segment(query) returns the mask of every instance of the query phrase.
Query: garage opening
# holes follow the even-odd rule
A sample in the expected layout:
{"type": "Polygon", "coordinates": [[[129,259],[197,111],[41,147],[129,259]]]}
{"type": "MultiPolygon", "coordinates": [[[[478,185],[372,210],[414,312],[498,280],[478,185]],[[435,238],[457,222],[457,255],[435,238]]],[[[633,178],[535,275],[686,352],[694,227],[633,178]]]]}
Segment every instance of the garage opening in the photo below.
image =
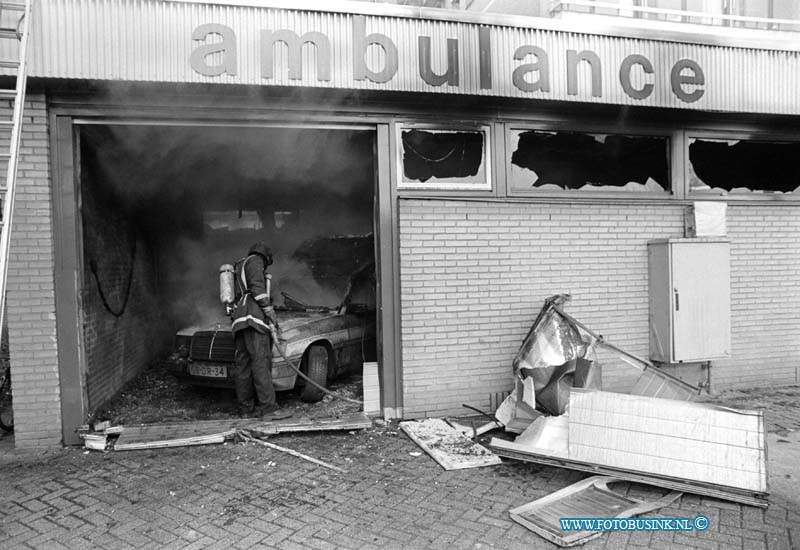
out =
{"type": "MultiPolygon", "coordinates": [[[[290,361],[327,386],[339,377],[359,375],[364,361],[376,361],[376,291],[374,232],[375,168],[375,130],[368,128],[170,126],[151,124],[77,125],[80,148],[80,211],[82,223],[83,281],[79,302],[84,350],[85,389],[90,415],[101,409],[131,381],[154,369],[166,371],[190,388],[202,388],[210,406],[221,400],[233,403],[234,348],[229,319],[219,296],[219,267],[242,258],[253,243],[264,240],[273,250],[271,294],[290,361]]],[[[319,401],[324,394],[307,388],[278,353],[273,353],[273,376],[280,404],[282,390],[300,392],[304,401],[319,401]]]]}

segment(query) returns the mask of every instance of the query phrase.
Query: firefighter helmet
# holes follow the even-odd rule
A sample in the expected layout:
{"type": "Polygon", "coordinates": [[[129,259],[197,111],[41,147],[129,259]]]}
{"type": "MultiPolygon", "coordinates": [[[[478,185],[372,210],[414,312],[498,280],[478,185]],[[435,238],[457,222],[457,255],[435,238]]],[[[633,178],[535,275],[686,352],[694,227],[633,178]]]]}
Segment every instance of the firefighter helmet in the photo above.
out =
{"type": "Polygon", "coordinates": [[[273,254],[271,248],[267,246],[265,242],[261,241],[252,245],[248,251],[248,255],[253,254],[257,254],[263,257],[267,266],[272,265],[273,261],[273,254]]]}

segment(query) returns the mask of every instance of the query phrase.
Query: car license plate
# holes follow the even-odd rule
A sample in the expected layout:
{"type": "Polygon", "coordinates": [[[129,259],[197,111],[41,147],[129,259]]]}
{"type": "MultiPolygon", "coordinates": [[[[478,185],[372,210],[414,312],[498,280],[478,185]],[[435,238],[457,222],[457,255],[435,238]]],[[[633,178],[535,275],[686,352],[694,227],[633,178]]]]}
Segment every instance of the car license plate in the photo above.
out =
{"type": "Polygon", "coordinates": [[[189,365],[189,374],[196,376],[216,378],[227,378],[227,367],[223,366],[192,365],[189,365]]]}

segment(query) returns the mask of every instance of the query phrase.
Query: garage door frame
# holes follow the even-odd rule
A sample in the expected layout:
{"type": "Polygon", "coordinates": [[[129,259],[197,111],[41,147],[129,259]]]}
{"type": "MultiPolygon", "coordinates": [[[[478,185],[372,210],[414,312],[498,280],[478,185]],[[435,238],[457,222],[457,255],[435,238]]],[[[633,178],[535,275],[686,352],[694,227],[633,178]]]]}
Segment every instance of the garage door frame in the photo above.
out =
{"type": "Polygon", "coordinates": [[[402,416],[402,379],[400,340],[399,278],[397,196],[392,176],[392,160],[388,118],[319,113],[312,117],[306,112],[294,114],[264,110],[253,113],[252,109],[227,110],[209,115],[207,109],[157,109],[142,107],[138,109],[102,108],[82,105],[78,107],[52,107],[50,111],[53,184],[52,188],[55,250],[56,313],[63,441],[67,444],[81,444],[75,429],[86,422],[89,415],[85,373],[86,363],[82,329],[83,324],[80,291],[83,287],[82,223],[79,207],[79,126],[89,124],[154,124],[178,126],[212,126],[293,127],[336,129],[367,129],[375,131],[376,194],[374,227],[376,236],[375,253],[379,268],[377,273],[379,354],[381,365],[381,398],[384,416],[390,418],[402,416]]]}

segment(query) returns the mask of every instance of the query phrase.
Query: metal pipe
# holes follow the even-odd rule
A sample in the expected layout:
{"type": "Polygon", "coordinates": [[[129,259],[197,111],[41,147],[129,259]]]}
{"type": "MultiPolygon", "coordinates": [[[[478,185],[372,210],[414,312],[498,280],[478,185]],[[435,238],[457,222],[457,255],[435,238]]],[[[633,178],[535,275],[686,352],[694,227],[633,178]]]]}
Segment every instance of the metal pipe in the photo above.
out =
{"type": "Polygon", "coordinates": [[[600,344],[616,351],[621,354],[645,365],[646,367],[655,368],[655,365],[649,361],[641,358],[622,349],[604,340],[603,336],[591,330],[585,325],[566,313],[557,306],[553,305],[553,309],[568,320],[581,328],[596,339],[600,344]]]}

